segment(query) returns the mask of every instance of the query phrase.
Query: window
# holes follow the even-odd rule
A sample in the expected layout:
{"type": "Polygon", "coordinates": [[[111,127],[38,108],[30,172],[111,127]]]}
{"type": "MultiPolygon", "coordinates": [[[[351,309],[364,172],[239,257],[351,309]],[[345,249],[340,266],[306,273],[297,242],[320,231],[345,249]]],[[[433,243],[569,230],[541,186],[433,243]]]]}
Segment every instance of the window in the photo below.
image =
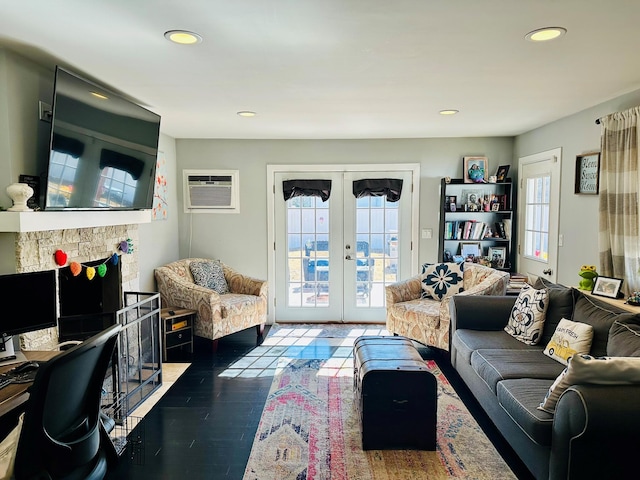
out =
{"type": "Polygon", "coordinates": [[[549,255],[549,208],[551,188],[551,176],[545,174],[540,176],[528,178],[526,188],[525,223],[524,234],[524,255],[531,259],[547,262],[549,255]]]}

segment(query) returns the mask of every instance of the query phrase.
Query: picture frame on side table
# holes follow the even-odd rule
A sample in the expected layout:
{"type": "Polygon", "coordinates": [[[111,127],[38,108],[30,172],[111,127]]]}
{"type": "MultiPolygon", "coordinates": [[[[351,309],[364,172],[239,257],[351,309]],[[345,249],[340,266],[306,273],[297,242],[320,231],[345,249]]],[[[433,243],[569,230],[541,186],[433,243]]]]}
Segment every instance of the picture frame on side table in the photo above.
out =
{"type": "Polygon", "coordinates": [[[487,157],[475,156],[470,156],[468,157],[463,157],[463,163],[464,183],[487,183],[488,179],[488,161],[487,157]]]}
{"type": "Polygon", "coordinates": [[[575,183],[575,194],[585,194],[598,195],[599,190],[600,152],[591,152],[576,156],[575,183]]]}
{"type": "Polygon", "coordinates": [[[594,295],[612,298],[617,298],[621,288],[623,281],[623,279],[600,276],[597,276],[595,280],[594,286],[591,293],[594,295]]]}

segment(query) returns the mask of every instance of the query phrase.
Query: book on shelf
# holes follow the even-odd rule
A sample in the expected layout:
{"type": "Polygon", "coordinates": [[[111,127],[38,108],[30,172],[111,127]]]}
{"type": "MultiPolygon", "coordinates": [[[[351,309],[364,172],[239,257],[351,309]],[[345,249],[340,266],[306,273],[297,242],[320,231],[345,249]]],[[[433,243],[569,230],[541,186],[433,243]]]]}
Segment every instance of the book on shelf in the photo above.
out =
{"type": "Polygon", "coordinates": [[[444,235],[444,240],[477,240],[485,238],[486,233],[489,226],[486,222],[480,222],[473,220],[468,220],[464,221],[449,221],[445,222],[444,235]]]}

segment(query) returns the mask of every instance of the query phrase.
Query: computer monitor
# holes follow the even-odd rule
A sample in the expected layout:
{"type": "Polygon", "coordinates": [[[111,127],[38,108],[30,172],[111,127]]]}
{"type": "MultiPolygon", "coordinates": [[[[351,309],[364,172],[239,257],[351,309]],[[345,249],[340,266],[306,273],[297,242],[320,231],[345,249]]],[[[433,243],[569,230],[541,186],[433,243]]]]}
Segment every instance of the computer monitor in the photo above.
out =
{"type": "Polygon", "coordinates": [[[0,311],[0,362],[7,361],[15,357],[12,338],[15,335],[57,326],[57,303],[56,270],[50,270],[37,272],[0,275],[0,288],[4,301],[0,311]]]}

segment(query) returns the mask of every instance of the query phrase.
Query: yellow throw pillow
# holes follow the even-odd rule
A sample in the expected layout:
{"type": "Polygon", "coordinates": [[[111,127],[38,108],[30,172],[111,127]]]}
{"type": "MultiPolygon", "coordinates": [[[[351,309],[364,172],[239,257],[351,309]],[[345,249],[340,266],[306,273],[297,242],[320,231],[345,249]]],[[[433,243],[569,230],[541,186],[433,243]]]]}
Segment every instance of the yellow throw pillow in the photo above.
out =
{"type": "Polygon", "coordinates": [[[576,354],[589,354],[593,337],[593,326],[579,322],[575,322],[562,318],[555,330],[554,334],[544,350],[544,354],[552,358],[565,365],[568,365],[568,358],[576,354]]]}

